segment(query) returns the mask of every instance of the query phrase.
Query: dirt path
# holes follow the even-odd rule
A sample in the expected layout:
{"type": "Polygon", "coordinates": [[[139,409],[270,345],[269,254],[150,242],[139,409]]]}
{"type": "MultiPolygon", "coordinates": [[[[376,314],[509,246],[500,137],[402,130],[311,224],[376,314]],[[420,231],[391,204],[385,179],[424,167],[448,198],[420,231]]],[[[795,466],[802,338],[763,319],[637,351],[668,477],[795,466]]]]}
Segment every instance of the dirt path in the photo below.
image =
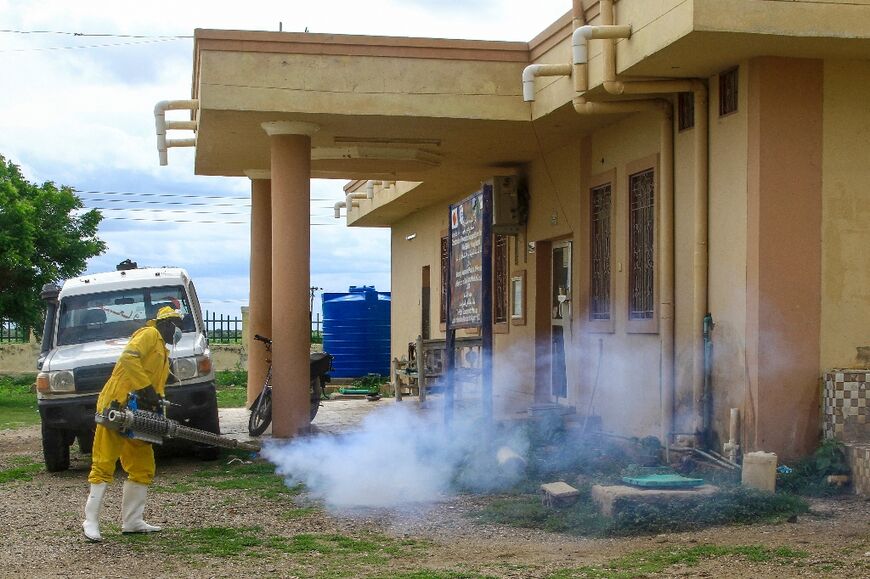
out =
{"type": "MultiPolygon", "coordinates": [[[[479,496],[441,497],[433,505],[411,509],[325,512],[303,494],[289,493],[267,475],[246,474],[250,490],[240,490],[233,468],[256,469],[257,465],[206,463],[183,457],[160,460],[156,485],[146,512],[149,521],[166,527],[160,535],[130,537],[119,534],[120,480],[111,486],[104,511],[104,543],[85,543],[80,526],[90,457],[73,451],[70,471],[51,475],[37,466],[41,459],[39,427],[0,431],[0,471],[23,470],[22,479],[0,483],[0,519],[5,523],[0,539],[0,574],[7,576],[69,577],[82,575],[116,577],[235,577],[241,575],[291,577],[406,577],[410,578],[644,576],[643,563],[621,563],[613,575],[595,574],[589,569],[628,556],[637,562],[636,552],[690,553],[704,545],[779,548],[787,555],[754,562],[751,556],[728,551],[665,565],[658,576],[761,577],[807,576],[834,577],[870,576],[870,503],[854,498],[812,501],[813,514],[801,517],[796,523],[712,528],[697,532],[619,539],[582,539],[545,532],[476,523],[469,515],[492,498],[479,496]]],[[[352,428],[354,416],[363,416],[371,407],[364,402],[327,402],[318,418],[321,433],[352,428]]],[[[228,429],[239,417],[226,415],[228,429]]]]}

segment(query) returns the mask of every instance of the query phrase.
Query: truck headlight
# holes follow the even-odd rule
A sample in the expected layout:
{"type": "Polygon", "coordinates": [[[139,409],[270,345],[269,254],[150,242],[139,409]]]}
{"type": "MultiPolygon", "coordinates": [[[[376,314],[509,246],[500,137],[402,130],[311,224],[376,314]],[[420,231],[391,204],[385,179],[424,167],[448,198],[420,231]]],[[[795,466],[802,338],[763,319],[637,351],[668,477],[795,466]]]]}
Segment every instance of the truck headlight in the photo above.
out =
{"type": "Polygon", "coordinates": [[[197,367],[195,357],[188,357],[186,358],[178,358],[173,361],[173,373],[179,381],[191,379],[197,376],[197,367]]]}
{"type": "Polygon", "coordinates": [[[55,393],[66,393],[75,391],[74,373],[70,370],[61,370],[63,371],[43,372],[37,376],[37,390],[42,393],[54,392],[55,393]]]}
{"type": "Polygon", "coordinates": [[[177,380],[181,381],[191,379],[200,376],[208,375],[211,371],[212,367],[209,355],[200,355],[198,356],[179,358],[172,361],[173,373],[177,380]]]}

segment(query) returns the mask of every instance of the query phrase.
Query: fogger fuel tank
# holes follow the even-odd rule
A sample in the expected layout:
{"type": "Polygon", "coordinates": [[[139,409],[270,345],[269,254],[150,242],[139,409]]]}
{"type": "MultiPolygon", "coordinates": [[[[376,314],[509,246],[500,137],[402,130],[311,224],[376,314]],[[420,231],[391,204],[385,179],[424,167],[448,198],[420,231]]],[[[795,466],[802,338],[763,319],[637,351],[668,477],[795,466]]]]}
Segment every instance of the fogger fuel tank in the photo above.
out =
{"type": "Polygon", "coordinates": [[[339,378],[359,378],[373,373],[389,377],[390,357],[390,319],[391,296],[389,292],[377,292],[373,286],[351,286],[348,293],[324,293],[322,298],[324,319],[323,334],[323,349],[334,356],[332,376],[339,378]]]}

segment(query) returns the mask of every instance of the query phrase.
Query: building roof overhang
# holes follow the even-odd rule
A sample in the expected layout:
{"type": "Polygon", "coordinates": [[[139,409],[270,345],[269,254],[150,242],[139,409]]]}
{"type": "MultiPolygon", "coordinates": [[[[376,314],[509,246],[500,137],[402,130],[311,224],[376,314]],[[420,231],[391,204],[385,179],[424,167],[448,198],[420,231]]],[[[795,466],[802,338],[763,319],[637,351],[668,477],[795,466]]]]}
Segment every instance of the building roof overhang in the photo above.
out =
{"type": "MultiPolygon", "coordinates": [[[[270,168],[269,139],[261,127],[262,122],[285,120],[311,122],[321,127],[312,137],[312,177],[354,180],[388,180],[402,183],[351,209],[348,223],[361,226],[386,226],[421,208],[472,192],[487,176],[514,170],[575,139],[617,119],[614,115],[592,117],[576,115],[572,107],[573,85],[569,77],[538,78],[535,103],[522,102],[521,72],[530,63],[569,63],[572,16],[568,12],[529,43],[274,32],[195,30],[193,97],[199,99],[195,173],[205,175],[243,176],[246,170],[270,168]]],[[[730,0],[668,0],[664,2],[622,2],[617,3],[618,21],[632,23],[632,39],[617,41],[617,70],[622,78],[705,78],[757,56],[785,56],[793,58],[865,58],[870,51],[870,3],[730,0]]],[[[589,53],[589,82],[594,98],[603,98],[600,43],[593,43],[589,53]]],[[[598,15],[596,0],[583,0],[585,20],[594,22],[598,15]]]]}

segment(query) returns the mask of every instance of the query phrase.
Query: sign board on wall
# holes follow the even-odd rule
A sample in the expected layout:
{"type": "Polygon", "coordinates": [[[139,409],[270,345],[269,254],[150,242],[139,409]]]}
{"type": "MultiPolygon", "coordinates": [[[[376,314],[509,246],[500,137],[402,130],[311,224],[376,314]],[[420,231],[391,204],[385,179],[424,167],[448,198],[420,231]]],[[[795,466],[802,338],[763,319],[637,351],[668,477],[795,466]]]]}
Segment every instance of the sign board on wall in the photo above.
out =
{"type": "Polygon", "coordinates": [[[484,245],[490,243],[488,223],[491,219],[489,198],[491,194],[491,185],[485,185],[482,189],[450,207],[450,245],[449,249],[450,287],[450,296],[448,316],[448,329],[467,328],[480,328],[483,324],[484,302],[483,296],[484,256],[490,253],[484,245]]]}

